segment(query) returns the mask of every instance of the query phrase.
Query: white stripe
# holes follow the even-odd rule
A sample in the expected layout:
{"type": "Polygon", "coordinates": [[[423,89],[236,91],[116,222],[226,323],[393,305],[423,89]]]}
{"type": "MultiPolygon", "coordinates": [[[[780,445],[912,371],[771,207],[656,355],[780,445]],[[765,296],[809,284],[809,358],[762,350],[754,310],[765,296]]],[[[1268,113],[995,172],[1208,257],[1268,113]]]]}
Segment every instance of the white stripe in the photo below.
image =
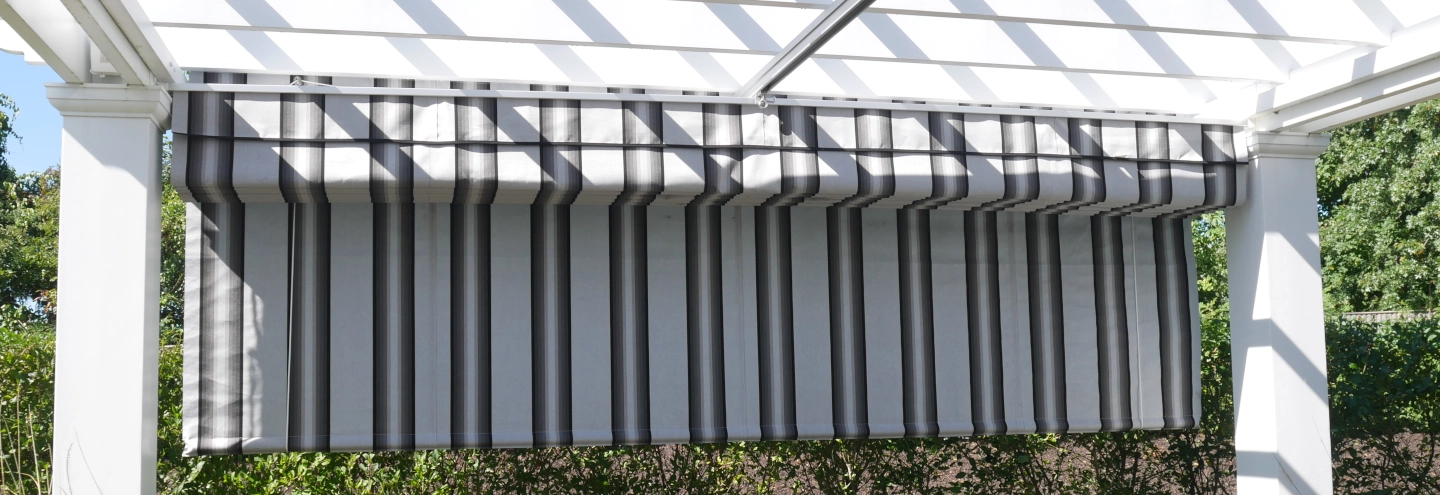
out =
{"type": "Polygon", "coordinates": [[[1132,328],[1137,338],[1132,340],[1137,358],[1138,390],[1139,394],[1136,399],[1140,414],[1136,417],[1136,429],[1156,429],[1164,427],[1163,396],[1160,339],[1160,321],[1155,250],[1154,230],[1152,220],[1148,218],[1124,218],[1124,222],[1130,226],[1128,234],[1133,248],[1133,257],[1127,273],[1127,288],[1133,286],[1135,290],[1131,295],[1136,311],[1133,318],[1138,323],[1132,328]]]}
{"type": "Polygon", "coordinates": [[[244,361],[242,449],[245,453],[285,451],[288,422],[288,275],[288,204],[246,204],[244,249],[246,260],[244,298],[244,342],[241,357],[244,361]]]}
{"type": "Polygon", "coordinates": [[[998,237],[999,284],[1001,337],[1001,362],[1003,377],[1002,392],[1004,399],[1006,434],[1030,433],[1035,432],[1032,355],[1029,320],[1028,262],[1026,245],[1025,215],[1021,213],[1000,212],[996,214],[998,237]]]}
{"type": "Polygon", "coordinates": [[[971,385],[967,291],[964,212],[934,211],[931,216],[932,286],[935,334],[935,361],[937,418],[941,437],[971,435],[974,430],[971,400],[971,385]]]}
{"type": "Polygon", "coordinates": [[[373,239],[374,211],[371,204],[337,204],[331,206],[331,262],[330,421],[330,447],[332,451],[366,451],[372,448],[373,422],[374,316],[373,277],[374,258],[373,239]]]}
{"type": "Polygon", "coordinates": [[[451,420],[450,393],[451,380],[450,351],[450,276],[451,272],[450,205],[416,204],[415,209],[414,283],[415,381],[415,444],[417,449],[448,449],[450,445],[451,420]]]}
{"type": "Polygon", "coordinates": [[[757,328],[754,298],[755,293],[753,219],[752,209],[737,207],[721,207],[720,212],[722,289],[724,293],[723,305],[724,351],[726,382],[725,399],[728,442],[760,440],[758,392],[758,359],[757,328]]]}
{"type": "Polygon", "coordinates": [[[182,434],[185,440],[185,455],[198,454],[199,443],[200,405],[200,333],[201,275],[200,262],[203,237],[200,205],[195,203],[185,203],[186,223],[184,279],[185,288],[184,311],[183,374],[182,390],[184,399],[182,426],[182,434]]]}
{"type": "Polygon", "coordinates": [[[533,444],[531,382],[530,221],[530,205],[497,205],[492,207],[492,293],[492,403],[493,444],[495,448],[529,447],[533,444]]]}
{"type": "Polygon", "coordinates": [[[870,438],[904,437],[904,404],[900,318],[899,256],[896,211],[868,208],[861,211],[861,240],[862,278],[865,312],[864,319],[866,386],[870,438]]]}
{"type": "Polygon", "coordinates": [[[798,439],[833,439],[830,324],[829,317],[828,247],[825,209],[820,208],[792,208],[791,225],[794,335],[795,393],[798,439]]]}
{"type": "Polygon", "coordinates": [[[648,309],[650,424],[653,443],[685,443],[689,441],[688,334],[685,234],[685,214],[683,206],[648,207],[648,309]]]}
{"type": "Polygon", "coordinates": [[[608,206],[573,206],[571,210],[570,234],[571,274],[571,388],[573,441],[577,445],[609,445],[612,441],[611,396],[611,379],[609,217],[608,206]]]}
{"type": "Polygon", "coordinates": [[[1085,216],[1060,215],[1058,221],[1062,247],[1060,251],[1062,298],[1066,367],[1066,407],[1070,432],[1093,432],[1101,429],[1100,410],[1097,326],[1094,261],[1092,256],[1091,219],[1085,216]]]}

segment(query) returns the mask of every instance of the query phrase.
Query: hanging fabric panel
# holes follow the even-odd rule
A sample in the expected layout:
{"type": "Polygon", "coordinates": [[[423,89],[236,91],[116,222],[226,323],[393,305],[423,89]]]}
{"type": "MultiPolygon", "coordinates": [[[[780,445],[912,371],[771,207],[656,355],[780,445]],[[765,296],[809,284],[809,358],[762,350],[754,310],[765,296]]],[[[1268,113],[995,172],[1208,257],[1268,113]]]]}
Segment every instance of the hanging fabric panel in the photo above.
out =
{"type": "MultiPolygon", "coordinates": [[[[1188,216],[1244,202],[1244,170],[1231,127],[1114,120],[780,105],[767,107],[619,99],[585,100],[329,93],[176,93],[173,183],[187,201],[185,436],[189,455],[299,451],[368,451],[1104,431],[1194,427],[1199,417],[1199,314],[1188,216]]],[[[323,85],[485,90],[486,84],[303,77],[323,85]]],[[[198,76],[213,84],[285,84],[288,77],[209,73],[198,76]]]]}

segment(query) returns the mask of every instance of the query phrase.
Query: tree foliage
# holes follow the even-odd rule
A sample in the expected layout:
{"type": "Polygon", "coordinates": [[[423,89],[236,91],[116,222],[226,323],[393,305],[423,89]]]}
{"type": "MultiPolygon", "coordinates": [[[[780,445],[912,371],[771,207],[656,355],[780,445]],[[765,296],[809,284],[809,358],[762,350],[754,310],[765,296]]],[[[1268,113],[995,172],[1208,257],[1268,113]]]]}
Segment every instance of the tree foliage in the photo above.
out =
{"type": "Polygon", "coordinates": [[[1440,291],[1435,290],[1440,277],[1440,148],[1440,100],[1428,102],[1334,130],[1330,149],[1320,158],[1317,171],[1323,271],[1327,310],[1340,312],[1390,310],[1433,310],[1440,306],[1440,291]]]}
{"type": "Polygon", "coordinates": [[[0,313],[0,318],[24,321],[52,321],[55,307],[56,255],[58,236],[59,172],[52,168],[42,172],[19,175],[3,157],[9,140],[18,138],[13,131],[13,120],[18,108],[6,97],[0,94],[0,313]]]}

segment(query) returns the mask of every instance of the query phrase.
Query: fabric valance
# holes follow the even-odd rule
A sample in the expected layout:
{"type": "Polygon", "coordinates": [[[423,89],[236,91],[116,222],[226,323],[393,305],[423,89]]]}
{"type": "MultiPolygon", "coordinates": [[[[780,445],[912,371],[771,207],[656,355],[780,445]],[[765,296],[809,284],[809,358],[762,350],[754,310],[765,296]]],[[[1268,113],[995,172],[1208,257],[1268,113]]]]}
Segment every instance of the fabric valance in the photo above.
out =
{"type": "MultiPolygon", "coordinates": [[[[963,113],[774,105],[770,106],[634,101],[288,93],[192,92],[175,96],[174,184],[186,199],[198,202],[556,204],[782,205],[944,209],[1003,209],[1057,213],[1187,214],[1244,202],[1243,147],[1235,147],[1234,127],[1124,120],[1122,115],[1096,113],[1094,118],[1033,117],[987,113],[963,113]]],[[[346,78],[296,78],[312,84],[404,88],[487,89],[489,84],[346,78]]],[[[202,75],[209,83],[290,82],[285,77],[214,73],[202,75]]],[[[565,91],[569,88],[536,85],[536,91],[565,91]]]]}

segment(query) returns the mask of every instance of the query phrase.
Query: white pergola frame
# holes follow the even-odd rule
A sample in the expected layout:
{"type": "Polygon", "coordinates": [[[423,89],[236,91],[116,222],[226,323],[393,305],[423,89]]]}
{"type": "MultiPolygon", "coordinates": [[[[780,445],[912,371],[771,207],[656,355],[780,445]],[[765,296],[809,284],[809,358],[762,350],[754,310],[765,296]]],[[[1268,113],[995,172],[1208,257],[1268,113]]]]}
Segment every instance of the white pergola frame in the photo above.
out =
{"type": "Polygon", "coordinates": [[[335,0],[331,6],[363,5],[383,12],[338,11],[323,19],[296,5],[234,0],[0,0],[0,48],[53,68],[64,82],[49,87],[50,99],[64,116],[59,285],[67,297],[59,316],[56,399],[55,490],[67,493],[154,493],[158,269],[159,139],[168,124],[170,91],[285,92],[631,100],[855,107],[1095,118],[1118,112],[1125,119],[1246,126],[1250,129],[1249,203],[1229,211],[1229,255],[1240,493],[1330,493],[1331,475],[1314,163],[1327,144],[1326,130],[1440,96],[1440,8],[1409,0],[1178,0],[1162,3],[1135,0],[1022,0],[988,3],[984,0],[567,0],[477,6],[449,0],[335,0]],[[492,90],[205,84],[187,81],[185,70],[496,81],[492,90]],[[594,66],[682,61],[675,77],[652,70],[616,76],[594,66]],[[495,49],[490,66],[468,66],[436,49],[495,49]],[[349,43],[378,48],[373,71],[344,60],[349,43]],[[566,93],[526,92],[529,83],[572,84],[566,93]],[[1114,98],[1142,87],[1160,96],[1121,101],[1114,98]],[[643,87],[647,94],[607,94],[612,86],[643,87]],[[400,9],[405,16],[385,16],[383,9],[400,9]],[[1090,52],[1068,45],[1099,44],[1090,52]],[[474,19],[474,8],[492,10],[474,19]]]}

